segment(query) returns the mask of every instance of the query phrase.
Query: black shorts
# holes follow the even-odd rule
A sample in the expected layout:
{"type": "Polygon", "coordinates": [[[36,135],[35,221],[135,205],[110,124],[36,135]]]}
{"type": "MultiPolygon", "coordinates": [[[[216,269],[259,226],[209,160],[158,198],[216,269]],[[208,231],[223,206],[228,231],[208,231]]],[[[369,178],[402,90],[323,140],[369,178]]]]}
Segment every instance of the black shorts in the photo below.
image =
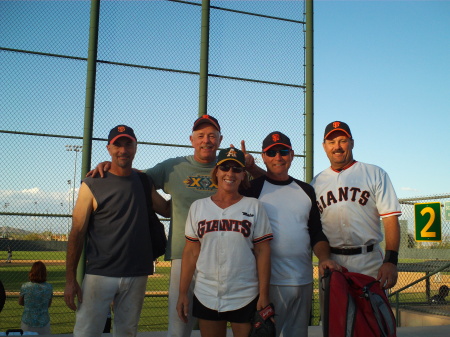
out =
{"type": "Polygon", "coordinates": [[[236,310],[224,312],[219,312],[215,310],[210,309],[203,305],[194,294],[193,301],[193,316],[199,319],[202,319],[214,321],[227,321],[233,323],[249,323],[251,320],[255,312],[258,299],[258,296],[251,302],[247,305],[243,307],[236,310]]]}

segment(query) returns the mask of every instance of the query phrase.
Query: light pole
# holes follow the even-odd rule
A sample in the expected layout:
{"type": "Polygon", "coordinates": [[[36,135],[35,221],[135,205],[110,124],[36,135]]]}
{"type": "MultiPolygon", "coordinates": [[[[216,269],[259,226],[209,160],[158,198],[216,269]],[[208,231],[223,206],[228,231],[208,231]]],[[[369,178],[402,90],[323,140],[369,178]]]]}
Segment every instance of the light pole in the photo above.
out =
{"type": "MultiPolygon", "coordinates": [[[[4,221],[3,234],[3,238],[5,238],[8,236],[5,236],[6,232],[5,233],[6,229],[7,216],[5,214],[4,221]]],[[[5,202],[3,207],[5,208],[5,212],[6,212],[6,208],[9,207],[10,203],[7,203],[5,202]]]]}
{"type": "Polygon", "coordinates": [[[34,206],[35,210],[34,211],[35,214],[34,219],[34,228],[37,232],[37,219],[36,214],[38,213],[37,209],[37,205],[38,203],[36,200],[34,203],[35,208],[34,206]]]}
{"type": "Polygon", "coordinates": [[[75,189],[76,183],[75,185],[76,179],[77,162],[77,158],[78,152],[80,152],[82,150],[82,146],[76,145],[65,145],[66,149],[66,151],[71,151],[75,152],[74,171],[73,187],[72,192],[72,210],[73,212],[74,204],[74,197],[75,189]]]}
{"type": "MultiPolygon", "coordinates": [[[[69,186],[68,203],[68,214],[70,215],[71,212],[70,207],[70,200],[71,184],[71,180],[67,180],[67,182],[69,186]]],[[[70,231],[70,217],[68,217],[67,232],[67,238],[68,238],[70,231]]]]}

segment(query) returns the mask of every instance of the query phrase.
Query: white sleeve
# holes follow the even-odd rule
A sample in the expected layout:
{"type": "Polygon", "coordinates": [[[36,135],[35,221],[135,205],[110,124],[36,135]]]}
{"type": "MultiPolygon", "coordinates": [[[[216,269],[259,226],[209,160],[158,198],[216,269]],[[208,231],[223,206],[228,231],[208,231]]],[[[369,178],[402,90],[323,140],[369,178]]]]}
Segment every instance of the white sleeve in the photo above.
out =
{"type": "Polygon", "coordinates": [[[193,202],[190,207],[186,221],[185,228],[185,236],[187,240],[192,241],[196,241],[200,240],[198,238],[196,226],[196,215],[198,210],[197,206],[198,202],[193,202]]]}
{"type": "Polygon", "coordinates": [[[257,203],[256,208],[257,210],[255,222],[255,228],[253,234],[253,243],[258,243],[263,241],[270,240],[273,238],[272,230],[269,219],[263,205],[260,201],[256,200],[257,203]]]}
{"type": "Polygon", "coordinates": [[[380,168],[380,179],[377,185],[376,200],[376,205],[381,218],[396,215],[400,215],[402,214],[400,205],[394,189],[390,179],[388,175],[385,171],[380,168]]]}

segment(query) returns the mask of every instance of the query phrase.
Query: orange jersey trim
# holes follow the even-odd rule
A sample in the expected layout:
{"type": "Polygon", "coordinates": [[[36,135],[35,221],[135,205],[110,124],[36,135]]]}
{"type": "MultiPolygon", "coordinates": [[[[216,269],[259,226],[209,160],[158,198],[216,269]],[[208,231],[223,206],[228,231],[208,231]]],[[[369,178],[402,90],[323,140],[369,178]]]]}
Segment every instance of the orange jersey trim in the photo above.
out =
{"type": "Polygon", "coordinates": [[[396,215],[400,215],[403,213],[400,211],[394,211],[396,212],[392,212],[384,214],[380,214],[381,217],[387,217],[396,215]]]}
{"type": "Polygon", "coordinates": [[[336,170],[331,167],[330,167],[332,171],[336,172],[338,173],[343,171],[349,168],[358,162],[355,160],[351,163],[350,163],[346,166],[340,170],[336,170]]]}

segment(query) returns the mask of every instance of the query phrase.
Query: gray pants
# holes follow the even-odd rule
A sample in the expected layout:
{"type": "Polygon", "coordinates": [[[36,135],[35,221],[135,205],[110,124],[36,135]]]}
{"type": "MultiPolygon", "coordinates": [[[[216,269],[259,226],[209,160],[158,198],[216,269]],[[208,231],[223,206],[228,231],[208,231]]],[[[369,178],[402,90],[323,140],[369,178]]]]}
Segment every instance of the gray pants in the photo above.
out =
{"type": "Polygon", "coordinates": [[[313,285],[311,282],[310,284],[298,286],[282,286],[270,285],[270,299],[274,305],[275,309],[276,335],[278,337],[289,337],[293,336],[298,337],[308,337],[308,328],[311,311],[312,301],[312,291],[313,285]]]}

